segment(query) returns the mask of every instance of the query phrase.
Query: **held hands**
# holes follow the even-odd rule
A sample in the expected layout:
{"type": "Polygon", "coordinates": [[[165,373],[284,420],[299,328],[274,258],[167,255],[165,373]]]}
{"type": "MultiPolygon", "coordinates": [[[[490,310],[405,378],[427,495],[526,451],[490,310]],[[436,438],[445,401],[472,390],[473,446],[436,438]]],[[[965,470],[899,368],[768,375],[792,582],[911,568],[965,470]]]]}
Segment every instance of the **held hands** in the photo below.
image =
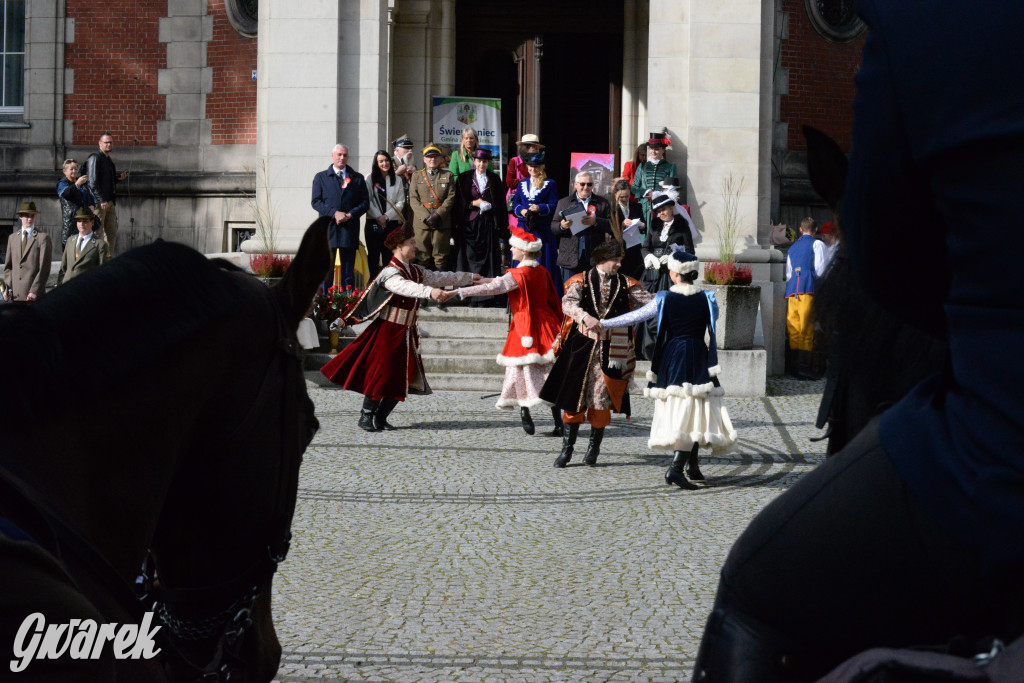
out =
{"type": "Polygon", "coordinates": [[[582,321],[585,331],[589,333],[599,333],[603,328],[600,320],[588,314],[584,316],[582,321]]]}
{"type": "Polygon", "coordinates": [[[472,282],[475,284],[484,284],[491,281],[494,278],[489,278],[485,279],[482,275],[475,273],[472,276],[472,282]]]}
{"type": "Polygon", "coordinates": [[[456,295],[457,291],[447,291],[437,288],[431,289],[430,297],[439,303],[444,303],[448,301],[456,295]]]}
{"type": "Polygon", "coordinates": [[[334,216],[336,223],[340,224],[347,221],[351,218],[351,214],[345,212],[339,211],[335,211],[334,216]]]}

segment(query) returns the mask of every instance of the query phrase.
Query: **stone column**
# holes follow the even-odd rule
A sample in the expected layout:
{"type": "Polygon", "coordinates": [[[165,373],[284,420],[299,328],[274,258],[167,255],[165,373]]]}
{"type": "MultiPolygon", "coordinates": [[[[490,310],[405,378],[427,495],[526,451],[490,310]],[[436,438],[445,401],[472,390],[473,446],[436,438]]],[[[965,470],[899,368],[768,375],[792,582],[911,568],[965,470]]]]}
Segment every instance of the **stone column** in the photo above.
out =
{"type": "Polygon", "coordinates": [[[168,16],[159,20],[159,42],[167,44],[167,68],[158,70],[158,93],[166,96],[166,119],[157,123],[157,144],[169,146],[168,168],[199,168],[198,159],[202,145],[210,145],[212,141],[212,122],[206,119],[205,94],[212,91],[212,70],[206,63],[207,44],[213,37],[213,17],[207,15],[206,0],[171,0],[168,4],[168,16]]]}
{"type": "Polygon", "coordinates": [[[394,85],[392,97],[391,128],[388,134],[392,138],[406,132],[416,144],[415,155],[419,164],[419,150],[435,137],[432,132],[432,95],[444,96],[453,94],[455,67],[455,0],[396,0],[394,14],[392,76],[394,85]]]}
{"type": "MultiPolygon", "coordinates": [[[[366,175],[372,155],[387,137],[385,130],[388,84],[387,31],[388,0],[297,2],[290,0],[259,0],[259,49],[257,73],[257,203],[264,215],[270,216],[278,228],[277,250],[294,252],[306,227],[317,216],[310,203],[313,176],[331,164],[331,151],[336,142],[349,146],[349,165],[366,175]]],[[[243,248],[255,252],[263,246],[250,240],[243,248]]]]}

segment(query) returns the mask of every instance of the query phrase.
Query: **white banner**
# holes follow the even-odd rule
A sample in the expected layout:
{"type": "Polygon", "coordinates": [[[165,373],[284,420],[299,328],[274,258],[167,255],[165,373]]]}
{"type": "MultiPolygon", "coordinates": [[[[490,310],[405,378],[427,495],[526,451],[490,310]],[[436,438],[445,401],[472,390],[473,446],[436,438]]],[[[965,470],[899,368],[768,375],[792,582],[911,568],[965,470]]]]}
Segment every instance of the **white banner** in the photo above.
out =
{"type": "Polygon", "coordinates": [[[470,127],[476,130],[480,147],[492,152],[491,168],[502,177],[505,161],[502,155],[501,140],[501,100],[496,98],[479,98],[452,96],[447,97],[433,96],[433,123],[430,140],[438,144],[446,154],[446,162],[450,162],[451,154],[459,148],[463,128],[470,127]]]}

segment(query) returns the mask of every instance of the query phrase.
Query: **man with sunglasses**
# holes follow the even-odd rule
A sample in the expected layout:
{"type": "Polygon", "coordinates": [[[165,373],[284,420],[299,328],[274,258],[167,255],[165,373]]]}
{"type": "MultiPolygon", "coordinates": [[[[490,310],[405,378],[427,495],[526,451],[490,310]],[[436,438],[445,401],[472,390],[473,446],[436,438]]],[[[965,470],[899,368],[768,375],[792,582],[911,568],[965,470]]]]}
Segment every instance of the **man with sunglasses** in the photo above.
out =
{"type": "Polygon", "coordinates": [[[611,206],[609,201],[594,193],[594,181],[591,173],[581,172],[576,175],[573,194],[558,201],[551,226],[552,233],[558,241],[558,251],[557,264],[561,271],[563,282],[577,274],[590,268],[590,259],[593,249],[613,234],[611,224],[611,206]],[[575,224],[576,230],[575,235],[572,229],[575,224]],[[584,229],[579,230],[580,224],[584,229]]]}

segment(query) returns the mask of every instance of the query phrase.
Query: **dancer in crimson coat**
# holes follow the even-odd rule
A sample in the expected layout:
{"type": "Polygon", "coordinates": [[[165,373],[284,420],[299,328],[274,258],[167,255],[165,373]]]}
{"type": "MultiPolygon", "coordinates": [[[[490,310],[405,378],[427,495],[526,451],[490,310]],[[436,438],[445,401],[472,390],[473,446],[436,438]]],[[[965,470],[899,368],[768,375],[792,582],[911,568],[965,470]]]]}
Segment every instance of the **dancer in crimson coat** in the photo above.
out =
{"type": "Polygon", "coordinates": [[[358,426],[367,431],[393,430],[386,419],[399,401],[404,401],[408,394],[432,394],[426,379],[419,350],[420,344],[416,321],[421,299],[430,298],[442,303],[452,296],[438,287],[466,285],[482,279],[476,274],[429,271],[411,262],[416,252],[415,238],[411,227],[407,224],[392,231],[385,240],[385,247],[392,250],[393,258],[374,280],[352,310],[339,320],[341,325],[361,323],[372,318],[373,322],[348,346],[320,370],[328,379],[344,388],[365,395],[358,426]]]}
{"type": "MultiPolygon", "coordinates": [[[[510,240],[512,259],[519,262],[517,267],[508,269],[505,275],[483,284],[456,290],[460,297],[489,296],[507,292],[512,315],[512,321],[505,346],[495,360],[506,368],[504,385],[495,407],[507,410],[519,405],[524,431],[530,435],[536,432],[530,411],[531,407],[550,404],[539,397],[540,390],[548,376],[554,357],[553,345],[559,333],[562,316],[561,303],[548,270],[540,266],[536,258],[543,248],[543,242],[532,234],[514,226],[510,240]]],[[[562,436],[563,428],[559,407],[552,407],[552,415],[555,425],[551,435],[562,436]]]]}

